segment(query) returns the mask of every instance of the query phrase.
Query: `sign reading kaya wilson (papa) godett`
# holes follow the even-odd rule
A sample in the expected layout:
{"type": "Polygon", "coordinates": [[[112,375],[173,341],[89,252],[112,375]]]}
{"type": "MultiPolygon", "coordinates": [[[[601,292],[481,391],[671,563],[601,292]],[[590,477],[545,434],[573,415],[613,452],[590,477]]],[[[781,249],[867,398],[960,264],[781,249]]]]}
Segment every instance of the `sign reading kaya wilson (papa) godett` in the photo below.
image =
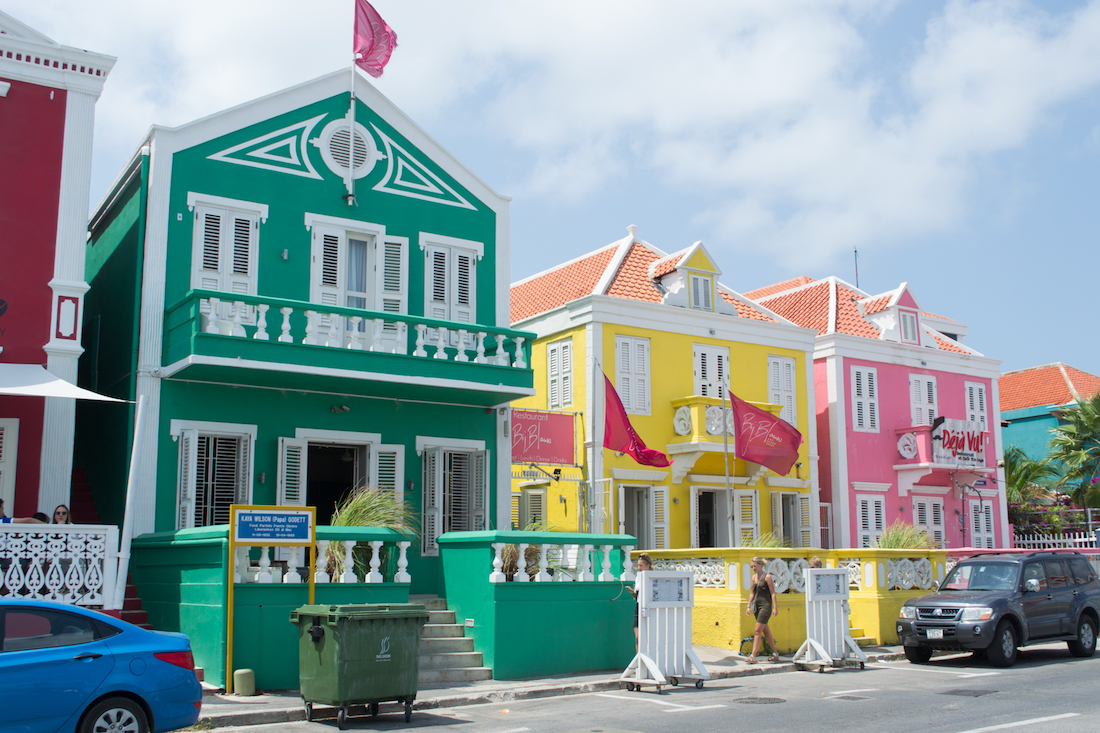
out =
{"type": "Polygon", "coordinates": [[[570,465],[575,463],[575,452],[574,413],[562,413],[513,409],[511,417],[512,423],[512,461],[518,463],[528,463],[570,465]]]}
{"type": "Polygon", "coordinates": [[[308,510],[273,507],[257,507],[253,508],[235,508],[233,517],[234,543],[243,544],[276,546],[281,544],[292,545],[312,544],[314,539],[313,512],[308,510]]]}
{"type": "Polygon", "coordinates": [[[932,433],[932,450],[934,463],[979,467],[985,467],[984,442],[984,433],[980,422],[950,419],[939,417],[933,422],[932,433]]]}

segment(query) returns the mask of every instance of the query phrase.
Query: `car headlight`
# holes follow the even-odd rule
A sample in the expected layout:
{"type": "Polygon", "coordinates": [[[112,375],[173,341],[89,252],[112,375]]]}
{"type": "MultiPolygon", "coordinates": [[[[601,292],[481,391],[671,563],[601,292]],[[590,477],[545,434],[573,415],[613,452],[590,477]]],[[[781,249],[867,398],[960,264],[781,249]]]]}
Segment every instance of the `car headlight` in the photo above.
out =
{"type": "Polygon", "coordinates": [[[992,608],[986,607],[976,607],[972,608],[967,608],[963,609],[961,620],[964,621],[981,621],[990,619],[993,614],[992,608]]]}
{"type": "Polygon", "coordinates": [[[917,610],[915,606],[902,606],[901,609],[900,614],[902,618],[911,619],[915,619],[917,616],[917,610]]]}

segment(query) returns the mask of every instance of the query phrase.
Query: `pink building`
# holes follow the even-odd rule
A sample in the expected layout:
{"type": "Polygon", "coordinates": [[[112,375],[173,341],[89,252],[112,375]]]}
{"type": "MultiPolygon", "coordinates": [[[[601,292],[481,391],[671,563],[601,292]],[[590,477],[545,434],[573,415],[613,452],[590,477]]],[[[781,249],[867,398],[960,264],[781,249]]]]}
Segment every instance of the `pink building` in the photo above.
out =
{"type": "Polygon", "coordinates": [[[1002,455],[997,386],[1000,360],[990,359],[961,343],[967,325],[924,311],[906,282],[886,293],[872,296],[835,277],[818,280],[802,277],[749,292],[744,295],[795,323],[818,330],[814,357],[822,527],[829,527],[833,547],[869,546],[885,527],[899,520],[924,528],[942,547],[1010,547],[1002,468],[998,468],[1002,455]]]}

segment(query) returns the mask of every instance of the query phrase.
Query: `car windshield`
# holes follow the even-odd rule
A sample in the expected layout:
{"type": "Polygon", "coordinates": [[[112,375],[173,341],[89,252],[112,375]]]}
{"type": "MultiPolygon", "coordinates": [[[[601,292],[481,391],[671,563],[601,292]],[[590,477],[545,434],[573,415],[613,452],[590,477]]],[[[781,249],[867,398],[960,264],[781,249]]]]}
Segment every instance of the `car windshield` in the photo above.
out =
{"type": "Polygon", "coordinates": [[[1017,568],[1016,564],[1002,563],[964,563],[956,566],[949,574],[940,588],[941,591],[965,590],[974,591],[995,591],[1012,590],[1015,586],[1017,568]]]}

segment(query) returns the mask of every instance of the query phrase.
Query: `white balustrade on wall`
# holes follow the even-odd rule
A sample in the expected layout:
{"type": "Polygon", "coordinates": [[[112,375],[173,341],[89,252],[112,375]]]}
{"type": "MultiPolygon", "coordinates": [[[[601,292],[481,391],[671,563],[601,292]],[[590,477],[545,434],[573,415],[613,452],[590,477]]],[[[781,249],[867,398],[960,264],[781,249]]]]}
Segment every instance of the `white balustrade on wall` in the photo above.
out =
{"type": "Polygon", "coordinates": [[[23,599],[46,600],[82,606],[105,605],[105,592],[110,593],[115,587],[118,558],[118,527],[108,525],[58,525],[4,524],[0,527],[0,599],[23,599]]]}
{"type": "MultiPolygon", "coordinates": [[[[611,554],[616,545],[529,543],[518,543],[513,546],[516,553],[516,569],[511,578],[512,582],[605,582],[621,580],[630,581],[634,579],[633,568],[629,555],[634,546],[622,546],[625,560],[619,577],[610,572],[612,567],[611,554]],[[533,546],[538,548],[537,571],[528,573],[527,549],[533,546]],[[598,576],[594,572],[593,555],[602,568],[598,576]]],[[[509,576],[504,571],[507,543],[497,542],[489,545],[494,551],[489,583],[503,583],[509,581],[509,576]]]]}
{"type": "MultiPolygon", "coordinates": [[[[314,583],[319,584],[335,583],[370,584],[387,582],[382,571],[383,548],[397,552],[396,572],[390,583],[411,583],[411,577],[407,570],[409,541],[348,540],[334,541],[318,539],[316,543],[315,556],[323,561],[317,563],[314,574],[314,583]],[[365,544],[371,548],[371,558],[364,577],[361,581],[355,572],[354,553],[357,544],[365,544]],[[340,571],[334,578],[328,571],[330,560],[339,560],[335,564],[340,571]]],[[[238,547],[234,559],[234,580],[238,583],[267,583],[280,582],[290,584],[308,582],[308,576],[300,571],[308,565],[302,547],[288,548],[289,554],[284,570],[272,565],[270,547],[255,548],[259,555],[254,565],[249,558],[251,547],[238,547]]]]}
{"type": "MultiPolygon", "coordinates": [[[[387,314],[387,318],[368,318],[358,315],[350,316],[310,309],[298,309],[283,306],[277,310],[282,316],[276,343],[295,343],[295,336],[292,332],[291,316],[298,310],[304,317],[304,326],[297,343],[350,350],[400,354],[407,354],[408,333],[410,322],[400,319],[397,314],[387,314]]],[[[510,356],[505,347],[507,334],[459,329],[416,323],[411,325],[415,332],[413,356],[466,363],[489,364],[524,369],[528,367],[524,351],[525,336],[513,337],[514,356],[510,356]],[[486,339],[495,341],[495,356],[486,356],[486,339]],[[426,345],[433,349],[429,355],[426,345]]],[[[202,300],[200,332],[243,338],[248,338],[245,326],[254,326],[251,339],[271,342],[268,317],[271,305],[262,303],[256,304],[211,297],[202,300]]]]}

